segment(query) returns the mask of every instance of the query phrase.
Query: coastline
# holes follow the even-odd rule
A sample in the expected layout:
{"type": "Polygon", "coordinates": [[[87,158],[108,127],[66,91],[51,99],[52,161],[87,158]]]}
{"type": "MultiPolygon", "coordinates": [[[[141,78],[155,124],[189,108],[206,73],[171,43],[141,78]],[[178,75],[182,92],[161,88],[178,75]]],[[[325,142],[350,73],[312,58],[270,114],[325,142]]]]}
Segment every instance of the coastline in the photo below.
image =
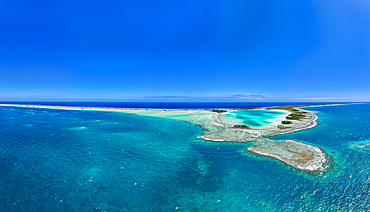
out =
{"type": "Polygon", "coordinates": [[[253,146],[246,149],[246,152],[254,153],[253,154],[270,158],[277,160],[283,163],[288,166],[292,167],[299,171],[307,172],[313,174],[319,173],[322,171],[326,171],[329,167],[329,157],[322,148],[307,144],[306,144],[292,140],[286,140],[282,142],[271,141],[279,144],[283,144],[287,143],[286,147],[288,147],[290,152],[293,152],[291,149],[295,149],[303,144],[308,145],[313,149],[316,154],[313,154],[309,152],[301,153],[294,156],[289,159],[281,155],[268,154],[266,151],[262,151],[258,149],[260,147],[253,146]],[[315,160],[317,164],[311,164],[305,167],[304,163],[307,157],[311,160],[315,160]],[[324,166],[318,165],[319,164],[324,164],[324,166]]]}
{"type": "Polygon", "coordinates": [[[318,123],[316,121],[318,120],[318,116],[314,113],[312,111],[313,119],[312,118],[310,124],[307,125],[307,126],[295,129],[289,130],[284,132],[273,134],[266,136],[266,138],[269,137],[275,136],[277,135],[286,134],[294,132],[303,130],[312,128],[318,125],[318,123]]]}
{"type": "MultiPolygon", "coordinates": [[[[213,112],[209,109],[154,109],[132,108],[117,108],[95,107],[56,106],[38,105],[6,104],[0,104],[0,106],[36,108],[70,110],[107,111],[128,113],[146,116],[152,116],[172,119],[186,121],[199,125],[204,129],[204,134],[198,137],[204,140],[216,142],[253,142],[253,146],[246,149],[247,152],[280,161],[287,165],[292,167],[300,171],[311,173],[324,171],[327,167],[328,161],[328,157],[324,150],[318,147],[292,140],[288,140],[281,142],[272,141],[266,138],[276,135],[285,134],[297,131],[311,128],[316,126],[318,117],[313,112],[299,109],[309,116],[301,120],[294,120],[291,126],[281,129],[275,126],[281,121],[283,116],[291,114],[291,111],[284,111],[289,112],[273,119],[271,123],[263,127],[251,127],[248,129],[238,129],[231,125],[228,125],[222,122],[221,117],[222,113],[213,112]]],[[[228,109],[227,112],[231,112],[238,109],[228,109]]]]}

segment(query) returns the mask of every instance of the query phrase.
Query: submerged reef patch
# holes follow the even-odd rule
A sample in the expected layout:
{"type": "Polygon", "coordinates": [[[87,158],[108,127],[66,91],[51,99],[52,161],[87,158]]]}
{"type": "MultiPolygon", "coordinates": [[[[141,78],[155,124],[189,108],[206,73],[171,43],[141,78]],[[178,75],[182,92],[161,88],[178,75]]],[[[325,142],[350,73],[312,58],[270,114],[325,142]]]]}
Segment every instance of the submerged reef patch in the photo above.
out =
{"type": "Polygon", "coordinates": [[[365,152],[370,150],[370,139],[366,140],[356,141],[349,144],[348,147],[349,149],[358,151],[365,152]]]}

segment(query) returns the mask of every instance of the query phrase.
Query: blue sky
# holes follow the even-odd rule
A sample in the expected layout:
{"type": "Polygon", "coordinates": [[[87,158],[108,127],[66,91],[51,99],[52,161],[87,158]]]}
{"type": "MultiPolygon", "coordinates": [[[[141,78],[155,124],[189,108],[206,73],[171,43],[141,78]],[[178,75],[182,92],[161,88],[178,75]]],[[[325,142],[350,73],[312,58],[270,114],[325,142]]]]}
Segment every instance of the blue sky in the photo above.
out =
{"type": "Polygon", "coordinates": [[[29,1],[1,1],[0,13],[0,100],[9,101],[204,101],[370,101],[370,1],[347,0],[281,1],[254,0],[226,1],[165,1],[68,1],[52,2],[27,0],[29,1]]]}

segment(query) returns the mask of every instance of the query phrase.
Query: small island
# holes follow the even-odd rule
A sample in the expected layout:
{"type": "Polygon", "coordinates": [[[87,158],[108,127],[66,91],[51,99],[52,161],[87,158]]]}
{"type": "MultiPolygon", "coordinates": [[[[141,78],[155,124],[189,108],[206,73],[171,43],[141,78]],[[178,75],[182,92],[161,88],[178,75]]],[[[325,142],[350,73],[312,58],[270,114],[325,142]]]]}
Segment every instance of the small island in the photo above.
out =
{"type": "Polygon", "coordinates": [[[328,156],[322,148],[292,140],[278,141],[274,141],[267,138],[275,135],[284,134],[313,127],[317,125],[316,121],[318,117],[312,112],[299,109],[306,106],[288,106],[264,108],[260,108],[257,110],[273,110],[282,112],[282,115],[270,120],[270,124],[262,127],[254,127],[239,124],[240,120],[235,119],[235,123],[231,125],[223,122],[221,118],[222,115],[238,110],[239,109],[154,109],[132,108],[117,108],[95,107],[50,106],[42,105],[1,104],[1,106],[40,108],[72,110],[87,110],[114,111],[134,114],[146,116],[152,116],[187,121],[201,126],[204,130],[203,134],[199,138],[204,140],[218,142],[252,142],[253,146],[246,148],[245,151],[253,154],[271,158],[279,161],[300,171],[311,173],[319,173],[326,170],[330,165],[328,156]]]}
{"type": "Polygon", "coordinates": [[[233,128],[246,129],[251,129],[251,127],[247,125],[234,125],[233,128]]]}

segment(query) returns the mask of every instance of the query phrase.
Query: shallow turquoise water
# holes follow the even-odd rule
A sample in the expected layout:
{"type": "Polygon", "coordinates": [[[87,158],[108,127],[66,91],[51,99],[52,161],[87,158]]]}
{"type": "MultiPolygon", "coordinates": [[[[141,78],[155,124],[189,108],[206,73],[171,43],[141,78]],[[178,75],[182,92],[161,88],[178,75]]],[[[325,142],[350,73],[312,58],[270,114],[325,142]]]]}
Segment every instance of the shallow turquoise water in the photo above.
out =
{"type": "Polygon", "coordinates": [[[4,211],[243,211],[370,211],[370,151],[352,148],[355,144],[370,140],[370,108],[368,104],[310,108],[318,112],[319,123],[317,127],[285,135],[275,136],[276,140],[293,139],[320,146],[333,157],[334,168],[322,176],[314,176],[299,172],[276,161],[244,153],[245,144],[218,143],[207,142],[196,139],[203,131],[200,127],[184,122],[119,113],[91,111],[72,111],[2,107],[0,109],[0,207],[4,211]]]}
{"type": "Polygon", "coordinates": [[[235,118],[241,120],[243,124],[254,127],[262,127],[270,123],[272,123],[267,120],[275,119],[274,118],[285,113],[277,111],[271,110],[250,109],[248,110],[241,110],[235,111],[225,114],[223,114],[221,118],[235,118]]]}

